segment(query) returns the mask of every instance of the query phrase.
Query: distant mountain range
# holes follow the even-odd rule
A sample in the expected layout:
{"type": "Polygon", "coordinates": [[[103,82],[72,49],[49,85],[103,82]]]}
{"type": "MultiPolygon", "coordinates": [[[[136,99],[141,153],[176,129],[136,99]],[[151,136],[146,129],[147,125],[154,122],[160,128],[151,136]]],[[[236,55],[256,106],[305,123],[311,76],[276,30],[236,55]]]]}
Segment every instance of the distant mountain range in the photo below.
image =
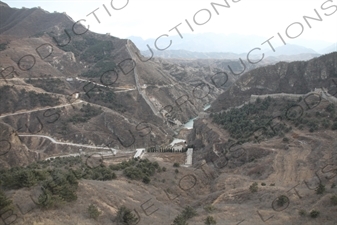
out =
{"type": "MultiPolygon", "coordinates": [[[[185,50],[193,52],[226,52],[224,53],[230,52],[238,54],[247,53],[253,48],[260,47],[264,50],[271,50],[267,43],[262,46],[260,45],[268,39],[268,38],[255,35],[251,35],[231,34],[227,35],[223,34],[206,33],[202,34],[182,34],[183,38],[178,35],[175,36],[163,37],[157,41],[157,46],[163,48],[167,47],[169,40],[172,40],[172,45],[166,50],[185,50]]],[[[329,42],[317,40],[293,40],[292,43],[287,43],[286,47],[292,45],[304,46],[305,48],[309,48],[318,53],[324,54],[328,48],[334,48],[336,51],[336,44],[329,42]]],[[[148,50],[147,45],[149,45],[154,51],[155,49],[154,44],[156,39],[152,38],[144,40],[140,37],[132,36],[127,38],[132,40],[138,48],[142,51],[148,50]]],[[[271,42],[275,47],[284,45],[281,43],[277,44],[276,40],[271,42]]],[[[314,53],[310,52],[307,51],[299,53],[314,53]]]]}
{"type": "MultiPolygon", "coordinates": [[[[276,61],[274,62],[283,61],[288,61],[309,60],[316,57],[321,56],[316,51],[301,46],[295,45],[288,45],[275,48],[275,53],[271,50],[260,51],[260,54],[252,55],[251,54],[250,59],[255,60],[260,59],[263,52],[265,55],[264,60],[268,59],[270,61],[276,61]]],[[[154,57],[168,58],[183,59],[221,59],[238,60],[239,58],[246,59],[248,55],[244,53],[238,54],[230,52],[196,52],[185,50],[169,50],[161,51],[153,50],[154,54],[154,57]]],[[[142,55],[149,57],[153,54],[148,50],[146,51],[142,51],[142,55]]]]}
{"type": "Polygon", "coordinates": [[[274,56],[289,55],[308,54],[318,54],[317,52],[312,49],[303,47],[298,45],[287,44],[287,45],[282,46],[275,48],[275,51],[269,50],[264,53],[268,56],[274,56]]]}
{"type": "MultiPolygon", "coordinates": [[[[167,46],[168,40],[172,40],[172,44],[168,50],[184,50],[198,52],[231,52],[239,54],[244,53],[255,47],[265,41],[266,39],[265,37],[255,36],[249,36],[233,34],[227,35],[221,34],[207,33],[204,34],[182,34],[183,38],[182,39],[179,35],[175,36],[171,36],[168,38],[162,38],[158,40],[157,45],[163,48],[167,46]]],[[[148,50],[147,44],[154,48],[154,43],[156,39],[151,39],[143,40],[142,38],[138,37],[131,36],[130,38],[141,51],[148,50]]]]}
{"type": "Polygon", "coordinates": [[[327,54],[332,52],[336,52],[337,50],[337,42],[325,48],[320,51],[322,54],[327,54]]]}

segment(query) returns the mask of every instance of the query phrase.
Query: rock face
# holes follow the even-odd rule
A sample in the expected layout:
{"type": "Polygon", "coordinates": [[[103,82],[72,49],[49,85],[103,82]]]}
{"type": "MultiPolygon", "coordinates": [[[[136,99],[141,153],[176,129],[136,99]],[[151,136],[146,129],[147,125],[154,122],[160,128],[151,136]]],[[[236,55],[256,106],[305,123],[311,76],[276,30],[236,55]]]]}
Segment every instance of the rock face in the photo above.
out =
{"type": "Polygon", "coordinates": [[[334,82],[337,78],[337,53],[335,52],[304,62],[292,62],[290,63],[282,62],[272,65],[252,70],[242,75],[235,84],[219,96],[217,100],[213,102],[210,111],[217,112],[232,107],[238,106],[249,100],[251,95],[257,95],[279,93],[303,94],[312,91],[316,88],[325,87],[331,94],[335,93],[336,86],[334,82]]]}
{"type": "Polygon", "coordinates": [[[10,127],[6,124],[0,122],[1,134],[0,132],[1,137],[0,146],[1,146],[0,155],[0,168],[9,168],[13,166],[26,166],[35,161],[39,159],[39,153],[36,151],[27,149],[25,145],[18,136],[17,132],[10,127]]]}

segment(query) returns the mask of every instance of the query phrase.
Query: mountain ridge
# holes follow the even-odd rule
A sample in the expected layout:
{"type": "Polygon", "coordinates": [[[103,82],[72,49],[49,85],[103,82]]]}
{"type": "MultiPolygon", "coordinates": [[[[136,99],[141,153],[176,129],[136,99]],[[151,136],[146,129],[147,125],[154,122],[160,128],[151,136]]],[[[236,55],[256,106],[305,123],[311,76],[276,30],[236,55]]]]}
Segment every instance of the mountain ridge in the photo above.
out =
{"type": "Polygon", "coordinates": [[[309,61],[285,62],[269,65],[267,60],[254,64],[246,62],[246,73],[236,76],[230,72],[229,65],[235,72],[242,69],[240,60],[196,59],[167,59],[143,56],[133,41],[88,31],[78,23],[74,32],[72,19],[64,14],[50,14],[41,10],[8,10],[5,6],[0,8],[9,17],[0,21],[7,29],[0,34],[0,200],[0,216],[4,224],[124,224],[190,224],[201,225],[211,221],[221,224],[272,224],[335,225],[337,174],[336,134],[337,130],[337,98],[333,97],[337,91],[335,79],[337,52],[315,58],[309,61]],[[182,124],[196,117],[192,130],[181,129],[182,124]],[[173,151],[171,144],[178,138],[183,140],[173,151]],[[20,15],[13,23],[6,19],[20,15]],[[203,107],[211,103],[211,107],[205,111],[203,107]],[[39,18],[47,19],[39,24],[39,18]],[[44,31],[39,28],[49,26],[44,31]]]}

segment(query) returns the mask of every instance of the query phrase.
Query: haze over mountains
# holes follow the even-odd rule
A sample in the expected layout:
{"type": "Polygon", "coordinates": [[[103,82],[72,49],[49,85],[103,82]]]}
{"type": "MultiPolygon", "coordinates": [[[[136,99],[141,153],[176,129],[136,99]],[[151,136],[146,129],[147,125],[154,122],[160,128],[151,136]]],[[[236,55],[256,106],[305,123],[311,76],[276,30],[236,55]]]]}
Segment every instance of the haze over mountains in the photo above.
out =
{"type": "MultiPolygon", "coordinates": [[[[163,51],[159,51],[155,46],[156,39],[149,39],[143,40],[142,38],[133,36],[129,37],[142,52],[146,56],[152,55],[147,46],[148,45],[151,47],[157,57],[172,58],[214,58],[233,59],[245,56],[251,49],[259,47],[263,50],[260,52],[265,54],[266,58],[271,57],[281,57],[274,60],[284,60],[283,56],[293,56],[288,61],[299,60],[307,60],[318,56],[321,54],[326,54],[337,50],[337,42],[334,44],[324,41],[312,40],[295,40],[290,44],[284,45],[281,43],[275,43],[271,40],[272,45],[275,49],[275,53],[267,43],[261,46],[262,42],[267,42],[268,38],[252,35],[245,35],[233,34],[229,35],[209,33],[204,34],[182,34],[183,38],[178,35],[161,39],[156,43],[158,48],[162,48],[167,47],[170,39],[172,41],[172,45],[167,49],[163,51]]],[[[261,57],[259,55],[255,57],[261,57]]]]}
{"type": "Polygon", "coordinates": [[[246,52],[267,40],[257,36],[251,38],[251,43],[245,42],[247,36],[231,36],[228,42],[214,34],[194,39],[185,43],[175,39],[180,48],[187,46],[189,50],[168,50],[155,53],[154,57],[143,56],[132,40],[92,32],[65,14],[48,12],[39,8],[15,9],[0,1],[0,224],[69,225],[73,224],[134,225],[215,225],[255,225],[265,224],[336,225],[337,195],[337,52],[319,55],[316,49],[328,47],[326,51],[334,50],[334,45],[322,42],[312,43],[314,47],[305,48],[299,45],[288,45],[275,48],[281,55],[271,55],[256,64],[246,59],[246,52]],[[185,129],[184,124],[194,119],[193,129],[185,129]],[[233,53],[221,52],[228,47],[233,53]],[[182,143],[171,146],[178,138],[182,143]],[[297,61],[300,57],[311,60],[297,61]],[[212,52],[205,52],[211,46],[212,52]],[[161,59],[160,54],[168,54],[161,59]]]}

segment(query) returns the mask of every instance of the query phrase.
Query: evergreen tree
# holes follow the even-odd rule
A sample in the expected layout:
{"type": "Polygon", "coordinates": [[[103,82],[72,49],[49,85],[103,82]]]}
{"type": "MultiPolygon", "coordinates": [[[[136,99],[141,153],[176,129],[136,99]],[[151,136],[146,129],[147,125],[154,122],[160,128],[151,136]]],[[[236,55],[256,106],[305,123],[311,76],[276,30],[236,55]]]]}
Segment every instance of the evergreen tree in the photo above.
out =
{"type": "Polygon", "coordinates": [[[9,208],[10,208],[11,204],[12,204],[12,200],[9,199],[1,189],[0,191],[0,211],[4,211],[9,208]]]}
{"type": "Polygon", "coordinates": [[[197,215],[197,214],[196,210],[189,206],[185,207],[182,213],[182,214],[186,220],[187,220],[197,215]]]}
{"type": "Polygon", "coordinates": [[[124,206],[122,206],[118,209],[117,216],[117,221],[122,225],[132,225],[136,224],[136,223],[138,219],[132,212],[131,210],[124,206]]]}
{"type": "Polygon", "coordinates": [[[88,208],[89,217],[94,219],[97,220],[97,219],[101,213],[95,205],[91,204],[90,204],[88,208]]]}
{"type": "Polygon", "coordinates": [[[35,185],[36,183],[37,185],[37,179],[35,177],[34,173],[30,170],[25,170],[21,169],[16,175],[14,179],[15,179],[15,183],[16,183],[18,187],[30,187],[35,185]]]}
{"type": "Polygon", "coordinates": [[[187,221],[186,220],[182,215],[179,215],[174,219],[173,224],[174,225],[188,225],[187,221]]]}
{"type": "Polygon", "coordinates": [[[205,221],[205,223],[204,221],[205,225],[216,225],[216,221],[212,216],[208,216],[205,221]]]}
{"type": "Polygon", "coordinates": [[[323,194],[325,191],[325,184],[324,186],[321,182],[316,190],[316,194],[323,194]]]}

